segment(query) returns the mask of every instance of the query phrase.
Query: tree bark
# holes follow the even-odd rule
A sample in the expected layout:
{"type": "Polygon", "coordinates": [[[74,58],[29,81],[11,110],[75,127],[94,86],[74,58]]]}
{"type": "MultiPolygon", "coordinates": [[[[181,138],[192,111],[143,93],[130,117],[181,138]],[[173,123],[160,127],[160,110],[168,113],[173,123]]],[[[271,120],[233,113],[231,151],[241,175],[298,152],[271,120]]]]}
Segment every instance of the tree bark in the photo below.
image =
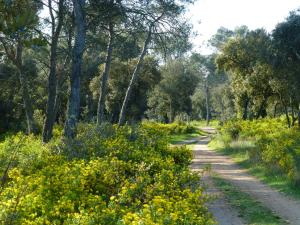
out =
{"type": "Polygon", "coordinates": [[[273,118],[276,118],[277,112],[277,107],[279,103],[277,101],[274,106],[273,118]]]}
{"type": "Polygon", "coordinates": [[[299,115],[295,116],[294,102],[292,98],[290,98],[291,111],[292,115],[292,122],[291,126],[294,126],[297,120],[298,116],[299,115]]]}
{"type": "Polygon", "coordinates": [[[97,123],[98,125],[102,123],[104,118],[104,110],[105,106],[104,105],[106,96],[107,82],[111,65],[112,56],[113,48],[113,42],[114,36],[113,25],[111,22],[109,25],[109,40],[107,48],[107,52],[105,64],[105,67],[101,77],[100,84],[100,94],[98,102],[97,113],[97,123]]]}
{"type": "Polygon", "coordinates": [[[63,89],[63,86],[66,81],[68,76],[70,76],[70,71],[69,67],[72,57],[71,58],[72,53],[72,49],[73,49],[72,45],[73,35],[73,26],[72,26],[68,29],[67,34],[68,32],[68,42],[67,40],[68,47],[68,52],[63,64],[57,69],[57,74],[56,72],[57,77],[56,94],[55,105],[55,109],[54,113],[56,117],[60,115],[64,116],[63,115],[65,114],[59,114],[62,101],[61,99],[62,99],[65,92],[65,89],[63,89]]]}
{"type": "Polygon", "coordinates": [[[55,103],[57,96],[57,91],[56,93],[57,85],[56,67],[57,63],[57,51],[58,41],[62,26],[63,18],[63,4],[64,0],[60,0],[59,2],[58,23],[56,28],[55,23],[55,19],[53,15],[51,3],[51,0],[48,0],[49,4],[49,9],[52,21],[52,36],[50,54],[50,70],[48,80],[48,96],[46,112],[46,116],[43,129],[43,133],[42,138],[43,142],[48,142],[52,137],[52,133],[53,127],[55,120],[56,115],[55,110],[55,103]]]}
{"type": "Polygon", "coordinates": [[[209,95],[208,82],[208,78],[206,78],[205,85],[206,105],[206,124],[208,127],[210,120],[210,116],[209,101],[209,95]]]}
{"type": "Polygon", "coordinates": [[[291,124],[289,116],[288,111],[286,104],[283,103],[284,108],[287,121],[288,127],[289,129],[291,126],[291,124]]]}
{"type": "Polygon", "coordinates": [[[23,70],[23,63],[22,59],[23,53],[23,46],[22,39],[19,37],[16,42],[17,42],[16,45],[15,50],[13,46],[8,46],[3,38],[2,39],[0,35],[0,42],[2,43],[7,56],[11,62],[15,65],[18,71],[19,76],[20,88],[26,117],[27,129],[27,133],[29,134],[33,133],[37,133],[37,127],[34,120],[33,115],[33,110],[31,98],[29,93],[29,89],[28,85],[29,85],[23,70]]]}
{"type": "Polygon", "coordinates": [[[298,127],[300,127],[300,102],[298,105],[298,127]]]}
{"type": "Polygon", "coordinates": [[[23,101],[26,117],[27,125],[27,132],[28,134],[35,133],[33,134],[37,133],[37,129],[33,116],[33,110],[31,98],[28,89],[28,83],[22,70],[22,68],[17,70],[19,71],[19,80],[20,82],[21,90],[23,101]]]}
{"type": "Polygon", "coordinates": [[[16,53],[15,64],[18,70],[22,96],[26,116],[27,126],[27,133],[29,134],[33,133],[37,133],[37,129],[33,116],[33,110],[31,98],[29,93],[28,82],[25,75],[24,76],[23,67],[23,60],[22,62],[23,49],[22,42],[19,38],[17,45],[16,53]]]}
{"type": "Polygon", "coordinates": [[[256,119],[259,119],[259,117],[265,118],[267,116],[266,113],[266,108],[265,110],[267,101],[268,98],[266,98],[268,97],[264,98],[259,108],[258,112],[256,116],[256,119]]]}
{"type": "Polygon", "coordinates": [[[77,120],[79,115],[80,107],[80,81],[82,61],[82,57],[85,46],[86,28],[85,10],[84,9],[86,0],[73,0],[74,7],[75,23],[75,27],[76,31],[74,49],[73,47],[72,66],[72,70],[70,80],[70,93],[68,103],[67,116],[64,129],[64,136],[68,138],[73,138],[76,136],[76,132],[77,120]]]}
{"type": "Polygon", "coordinates": [[[244,109],[242,118],[244,119],[242,120],[246,120],[248,116],[248,109],[249,99],[247,98],[244,104],[244,109]]]}
{"type": "Polygon", "coordinates": [[[147,36],[145,40],[143,49],[140,56],[137,64],[132,75],[127,91],[123,102],[119,118],[119,126],[120,126],[124,125],[125,121],[125,119],[126,111],[129,99],[135,82],[138,77],[139,71],[141,67],[145,56],[147,51],[148,46],[151,40],[152,30],[152,26],[150,26],[148,31],[147,36]]]}
{"type": "Polygon", "coordinates": [[[169,102],[169,116],[170,114],[168,123],[172,123],[174,121],[175,113],[172,106],[172,100],[170,97],[169,102]]]}

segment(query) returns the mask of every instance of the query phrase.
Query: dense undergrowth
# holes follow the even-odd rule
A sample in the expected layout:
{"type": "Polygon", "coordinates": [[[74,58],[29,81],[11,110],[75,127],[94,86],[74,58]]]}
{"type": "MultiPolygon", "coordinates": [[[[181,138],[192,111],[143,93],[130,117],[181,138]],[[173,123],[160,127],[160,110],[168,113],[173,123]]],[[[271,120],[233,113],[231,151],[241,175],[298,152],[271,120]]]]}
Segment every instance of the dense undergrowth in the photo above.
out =
{"type": "Polygon", "coordinates": [[[180,121],[170,124],[164,124],[146,121],[142,123],[143,127],[147,128],[148,129],[156,130],[157,132],[161,132],[165,134],[167,136],[168,140],[171,144],[178,144],[182,142],[184,140],[188,140],[199,137],[201,135],[205,135],[206,133],[197,127],[199,127],[199,124],[194,121],[188,124],[180,121]]]}
{"type": "Polygon", "coordinates": [[[210,224],[214,223],[204,203],[208,200],[199,184],[199,175],[191,172],[188,167],[191,162],[192,156],[191,150],[185,147],[170,147],[165,133],[188,132],[189,129],[195,129],[184,125],[159,125],[152,123],[145,123],[135,127],[118,127],[107,124],[100,127],[89,124],[82,124],[79,128],[78,137],[71,141],[61,141],[59,137],[59,130],[53,141],[46,145],[41,144],[39,137],[27,136],[20,134],[7,136],[0,144],[0,171],[3,175],[1,180],[0,201],[0,224],[103,224],[107,225],[128,224],[210,224]]]}
{"type": "Polygon", "coordinates": [[[245,152],[247,155],[248,164],[253,165],[258,165],[262,167],[267,171],[269,176],[282,176],[289,181],[290,185],[296,187],[300,187],[300,130],[297,128],[292,128],[288,129],[283,119],[278,118],[276,119],[267,119],[252,121],[241,121],[243,120],[230,121],[224,124],[220,129],[219,135],[215,138],[214,142],[220,141],[223,144],[222,149],[232,153],[245,152]]]}

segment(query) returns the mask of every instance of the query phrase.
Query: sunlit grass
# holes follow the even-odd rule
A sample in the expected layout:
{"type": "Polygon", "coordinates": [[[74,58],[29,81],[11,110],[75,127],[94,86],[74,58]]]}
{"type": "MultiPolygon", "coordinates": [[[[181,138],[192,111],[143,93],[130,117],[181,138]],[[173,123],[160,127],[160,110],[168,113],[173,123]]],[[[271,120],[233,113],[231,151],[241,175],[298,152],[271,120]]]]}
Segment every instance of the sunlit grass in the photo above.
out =
{"type": "MultiPolygon", "coordinates": [[[[170,144],[174,144],[173,145],[181,143],[181,142],[193,139],[196,139],[198,137],[207,135],[207,133],[206,132],[201,130],[202,129],[197,129],[196,131],[192,133],[178,134],[169,135],[169,140],[170,144]]],[[[194,125],[193,125],[193,126],[197,127],[194,125]]]]}
{"type": "Polygon", "coordinates": [[[242,192],[237,188],[220,177],[214,176],[213,179],[214,183],[218,188],[219,190],[223,192],[226,198],[230,205],[238,210],[240,216],[250,225],[280,225],[287,224],[268,209],[258,202],[253,199],[249,194],[242,192]]]}
{"type": "Polygon", "coordinates": [[[205,120],[202,120],[198,121],[191,121],[190,124],[194,126],[200,127],[204,127],[208,126],[210,127],[217,128],[219,125],[219,121],[217,120],[211,120],[209,123],[209,125],[207,125],[207,121],[205,120]]]}
{"type": "Polygon", "coordinates": [[[173,135],[169,136],[169,142],[172,144],[177,144],[186,140],[188,140],[196,138],[199,136],[199,133],[193,133],[189,134],[185,134],[173,135]]]}

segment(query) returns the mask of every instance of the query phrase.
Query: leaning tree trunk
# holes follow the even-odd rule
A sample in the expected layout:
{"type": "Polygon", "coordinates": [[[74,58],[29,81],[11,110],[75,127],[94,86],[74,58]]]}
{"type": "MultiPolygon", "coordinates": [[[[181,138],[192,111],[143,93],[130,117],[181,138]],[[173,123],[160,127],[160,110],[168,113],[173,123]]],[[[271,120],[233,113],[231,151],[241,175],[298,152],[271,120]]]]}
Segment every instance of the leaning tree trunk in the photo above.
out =
{"type": "Polygon", "coordinates": [[[72,58],[71,55],[73,47],[72,46],[73,34],[72,30],[73,32],[72,26],[69,30],[68,28],[68,42],[67,40],[68,47],[68,52],[63,64],[57,69],[57,74],[56,72],[57,78],[56,93],[55,106],[54,113],[56,117],[64,114],[59,114],[60,109],[62,104],[62,100],[65,92],[64,85],[67,80],[67,76],[68,78],[70,75],[70,71],[69,66],[72,58]]]}
{"type": "Polygon", "coordinates": [[[152,26],[150,26],[147,36],[145,40],[143,49],[140,56],[137,64],[132,75],[124,100],[122,106],[119,118],[119,126],[120,126],[124,125],[125,121],[126,110],[131,93],[136,80],[138,78],[138,74],[143,62],[145,56],[147,51],[147,49],[151,39],[152,30],[152,26]]]}
{"type": "Polygon", "coordinates": [[[21,41],[22,40],[18,40],[16,53],[16,57],[15,64],[18,70],[19,75],[19,79],[21,88],[21,92],[25,111],[26,116],[27,128],[27,133],[29,134],[33,133],[37,133],[37,129],[33,116],[33,110],[31,98],[29,93],[28,82],[25,75],[24,76],[22,59],[23,47],[21,41]]]}
{"type": "MultiPolygon", "coordinates": [[[[57,95],[56,89],[57,83],[56,69],[57,59],[57,51],[58,41],[60,33],[62,27],[63,17],[63,0],[59,0],[59,8],[58,23],[56,28],[55,25],[55,19],[52,12],[52,7],[50,10],[50,12],[52,20],[52,37],[50,55],[50,70],[48,80],[48,96],[46,112],[46,116],[43,129],[43,133],[42,138],[43,142],[48,142],[52,137],[52,133],[53,127],[55,120],[56,115],[55,110],[55,103],[57,95]]],[[[51,0],[49,0],[49,6],[51,7],[51,0]]]]}
{"type": "Polygon", "coordinates": [[[69,99],[68,103],[67,116],[64,129],[64,136],[68,138],[74,138],[76,134],[76,130],[77,120],[79,115],[80,105],[80,81],[82,61],[82,57],[85,46],[86,28],[85,12],[84,9],[86,0],[73,0],[74,7],[75,25],[76,30],[75,41],[73,52],[72,65],[72,70],[70,80],[71,85],[70,86],[71,90],[70,91],[69,99]]]}
{"type": "Polygon", "coordinates": [[[29,134],[33,133],[37,133],[37,129],[33,116],[33,111],[32,102],[29,93],[28,88],[28,84],[24,74],[23,73],[22,69],[18,69],[19,71],[19,78],[21,89],[21,90],[23,101],[26,116],[27,126],[27,133],[29,134]]]}
{"type": "Polygon", "coordinates": [[[107,81],[108,80],[111,63],[112,58],[113,46],[113,40],[114,36],[113,25],[111,22],[109,25],[109,40],[107,48],[107,53],[106,57],[105,66],[103,73],[101,77],[100,84],[100,94],[98,102],[97,113],[97,123],[98,125],[102,123],[103,122],[104,112],[104,104],[106,95],[107,81]]]}

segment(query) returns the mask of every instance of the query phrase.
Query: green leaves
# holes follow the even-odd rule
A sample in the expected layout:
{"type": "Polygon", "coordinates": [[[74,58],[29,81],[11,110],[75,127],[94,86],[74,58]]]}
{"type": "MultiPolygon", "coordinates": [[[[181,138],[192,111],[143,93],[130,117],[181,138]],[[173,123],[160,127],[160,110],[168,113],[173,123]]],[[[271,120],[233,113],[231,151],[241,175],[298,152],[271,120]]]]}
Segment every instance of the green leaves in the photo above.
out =
{"type": "Polygon", "coordinates": [[[36,26],[38,22],[37,13],[37,9],[35,5],[34,1],[30,0],[10,1],[4,0],[0,0],[0,31],[7,35],[8,35],[12,38],[16,38],[20,36],[24,36],[28,32],[32,31],[32,29],[36,26]]]}

